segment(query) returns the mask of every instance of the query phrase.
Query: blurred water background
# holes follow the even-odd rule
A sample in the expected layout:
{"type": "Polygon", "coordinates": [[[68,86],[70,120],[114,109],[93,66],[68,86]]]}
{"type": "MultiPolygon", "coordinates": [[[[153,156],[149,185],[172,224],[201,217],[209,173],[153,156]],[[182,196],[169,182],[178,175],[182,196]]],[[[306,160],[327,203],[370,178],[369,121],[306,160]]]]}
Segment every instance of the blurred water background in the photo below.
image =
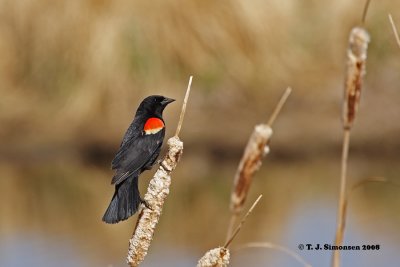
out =
{"type": "MultiPolygon", "coordinates": [[[[275,125],[270,152],[250,189],[249,203],[260,194],[265,195],[233,244],[231,266],[300,266],[296,261],[278,251],[263,249],[234,249],[249,242],[271,242],[291,248],[314,266],[330,266],[331,252],[301,251],[296,247],[301,243],[332,243],[334,237],[339,180],[342,130],[340,121],[347,39],[350,29],[359,23],[364,1],[318,1],[314,0],[292,1],[215,1],[203,0],[187,1],[171,0],[139,1],[116,0],[24,1],[0,0],[0,266],[124,266],[128,242],[137,218],[112,226],[100,222],[112,194],[110,163],[141,99],[150,94],[162,94],[179,100],[165,110],[168,137],[173,135],[189,74],[195,77],[181,136],[185,146],[182,160],[173,176],[173,184],[149,253],[142,266],[193,266],[206,250],[223,244],[229,218],[229,196],[235,171],[245,145],[254,125],[267,120],[284,89],[289,85],[293,87],[293,92],[275,125]]],[[[349,166],[349,185],[370,177],[381,176],[400,183],[400,125],[398,121],[400,113],[400,50],[396,45],[387,16],[390,11],[400,27],[400,3],[395,0],[372,1],[366,23],[372,39],[368,55],[367,72],[360,108],[352,135],[349,166]]],[[[398,266],[400,245],[399,187],[388,184],[371,183],[357,190],[351,195],[344,243],[351,245],[381,245],[380,251],[343,252],[343,266],[398,266]]],[[[140,179],[141,193],[145,190],[154,170],[146,173],[140,179]]]]}

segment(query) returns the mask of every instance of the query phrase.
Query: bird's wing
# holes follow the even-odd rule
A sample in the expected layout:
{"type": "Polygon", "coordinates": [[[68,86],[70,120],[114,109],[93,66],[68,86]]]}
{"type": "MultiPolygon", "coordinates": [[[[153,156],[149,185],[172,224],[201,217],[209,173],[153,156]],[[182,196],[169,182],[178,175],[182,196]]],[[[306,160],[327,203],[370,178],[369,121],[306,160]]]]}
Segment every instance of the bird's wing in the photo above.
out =
{"type": "Polygon", "coordinates": [[[164,129],[159,132],[155,134],[145,135],[140,135],[136,138],[125,142],[120,148],[112,162],[112,169],[116,169],[116,173],[112,180],[112,184],[119,184],[129,176],[134,173],[140,171],[140,169],[146,166],[151,160],[155,160],[154,156],[158,154],[162,144],[165,132],[164,129]]]}
{"type": "Polygon", "coordinates": [[[136,139],[142,134],[138,125],[134,120],[125,133],[119,148],[111,164],[112,169],[117,169],[120,162],[123,158],[127,152],[126,152],[130,147],[130,143],[136,139]]]}

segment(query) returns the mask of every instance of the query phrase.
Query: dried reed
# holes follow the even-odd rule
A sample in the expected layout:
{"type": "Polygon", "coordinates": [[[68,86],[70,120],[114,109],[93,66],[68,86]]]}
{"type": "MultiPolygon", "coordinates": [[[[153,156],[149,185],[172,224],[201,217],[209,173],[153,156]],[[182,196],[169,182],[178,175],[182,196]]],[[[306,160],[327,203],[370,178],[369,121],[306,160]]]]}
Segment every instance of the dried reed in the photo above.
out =
{"type": "MultiPolygon", "coordinates": [[[[342,245],[345,226],[346,202],[346,180],[348,156],[350,139],[350,133],[358,109],[362,86],[363,78],[365,74],[368,44],[370,40],[368,32],[363,27],[354,27],[350,33],[348,49],[347,50],[347,70],[346,74],[342,116],[344,132],[343,137],[340,186],[338,206],[337,225],[335,239],[335,245],[342,245]]],[[[332,266],[336,267],[340,266],[340,250],[334,250],[332,258],[332,266]]],[[[365,7],[363,14],[363,21],[365,18],[367,9],[365,7]]],[[[368,0],[366,6],[368,6],[369,2],[368,0]]]]}
{"type": "Polygon", "coordinates": [[[262,159],[268,152],[268,145],[272,132],[272,126],[279,113],[291,92],[291,88],[287,88],[277,105],[267,124],[262,124],[256,125],[254,130],[249,139],[240,162],[236,173],[234,179],[230,202],[230,208],[232,215],[228,226],[227,241],[232,234],[233,228],[238,217],[244,206],[253,177],[255,173],[260,167],[262,163],[262,159]]]}
{"type": "Polygon", "coordinates": [[[132,237],[129,241],[129,245],[127,261],[130,266],[138,266],[144,259],[150,246],[154,234],[155,228],[161,215],[164,202],[169,193],[169,187],[171,183],[171,173],[176,167],[179,161],[183,151],[183,142],[181,142],[178,136],[181,128],[191,86],[192,78],[191,75],[189,82],[175,136],[169,139],[167,143],[169,147],[166,157],[163,160],[154,176],[151,180],[144,198],[145,201],[150,205],[151,209],[144,209],[140,212],[136,226],[132,237]]]}
{"type": "Polygon", "coordinates": [[[262,195],[259,195],[259,196],[250,208],[233,233],[228,239],[223,247],[228,248],[231,243],[237,235],[241,229],[247,218],[251,213],[262,197],[262,195]]]}
{"type": "Polygon", "coordinates": [[[400,39],[398,31],[393,19],[391,15],[392,14],[388,14],[389,20],[392,27],[393,32],[396,40],[396,42],[400,49],[400,39]]]}

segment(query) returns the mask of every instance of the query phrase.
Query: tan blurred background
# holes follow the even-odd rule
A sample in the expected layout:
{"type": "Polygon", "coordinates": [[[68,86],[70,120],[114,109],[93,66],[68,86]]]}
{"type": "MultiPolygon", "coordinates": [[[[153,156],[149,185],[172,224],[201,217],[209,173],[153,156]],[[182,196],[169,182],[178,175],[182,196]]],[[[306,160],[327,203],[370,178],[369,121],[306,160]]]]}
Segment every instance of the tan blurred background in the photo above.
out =
{"type": "MultiPolygon", "coordinates": [[[[331,243],[334,235],[340,164],[341,134],[340,115],[347,39],[350,29],[360,21],[364,1],[271,0],[267,1],[182,1],[176,0],[134,1],[118,0],[22,1],[0,0],[0,266],[124,266],[128,240],[137,217],[113,226],[102,224],[101,217],[112,195],[110,163],[141,99],[150,94],[162,94],[179,100],[165,110],[167,137],[173,135],[189,75],[194,75],[192,92],[181,136],[186,147],[181,163],[173,176],[173,184],[152,246],[143,266],[193,266],[205,251],[223,243],[229,218],[229,195],[235,170],[248,137],[256,123],[266,122],[284,89],[291,85],[293,92],[276,123],[270,153],[253,181],[249,201],[262,193],[264,197],[232,246],[236,247],[251,241],[268,241],[283,245],[299,253],[314,266],[329,266],[330,252],[298,251],[298,243],[331,243]]],[[[368,57],[367,72],[360,110],[352,134],[349,168],[349,184],[375,175],[400,182],[400,123],[399,86],[400,50],[396,45],[387,16],[390,11],[400,28],[400,2],[383,0],[371,2],[366,25],[372,37],[368,57]]],[[[400,237],[399,188],[386,184],[370,184],[358,190],[351,196],[345,242],[352,245],[381,244],[381,250],[344,253],[345,266],[396,266],[399,261],[400,237]]],[[[232,266],[298,266],[296,262],[278,251],[251,249],[232,253],[232,266]]],[[[140,177],[143,193],[153,170],[140,177]]]]}

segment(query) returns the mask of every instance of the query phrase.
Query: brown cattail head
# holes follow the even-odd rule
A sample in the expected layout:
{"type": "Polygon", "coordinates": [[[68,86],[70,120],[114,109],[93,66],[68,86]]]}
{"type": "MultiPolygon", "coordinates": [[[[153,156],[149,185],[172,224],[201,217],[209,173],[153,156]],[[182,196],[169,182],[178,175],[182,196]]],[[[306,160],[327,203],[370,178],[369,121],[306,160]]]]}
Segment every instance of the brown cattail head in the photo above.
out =
{"type": "Polygon", "coordinates": [[[272,134],[272,130],[269,125],[265,124],[258,124],[255,128],[248,142],[241,160],[239,164],[238,169],[235,176],[234,181],[233,189],[231,195],[230,208],[233,213],[238,213],[242,210],[245,201],[247,197],[248,191],[252,182],[252,178],[254,174],[259,168],[261,165],[263,156],[268,152],[268,142],[272,134]]]}
{"type": "Polygon", "coordinates": [[[359,27],[354,27],[351,32],[349,39],[349,46],[347,52],[347,70],[345,84],[345,88],[343,108],[343,125],[345,129],[349,129],[352,127],[356,114],[360,99],[363,77],[365,73],[367,54],[368,44],[370,41],[370,37],[367,31],[363,28],[359,27]]]}

